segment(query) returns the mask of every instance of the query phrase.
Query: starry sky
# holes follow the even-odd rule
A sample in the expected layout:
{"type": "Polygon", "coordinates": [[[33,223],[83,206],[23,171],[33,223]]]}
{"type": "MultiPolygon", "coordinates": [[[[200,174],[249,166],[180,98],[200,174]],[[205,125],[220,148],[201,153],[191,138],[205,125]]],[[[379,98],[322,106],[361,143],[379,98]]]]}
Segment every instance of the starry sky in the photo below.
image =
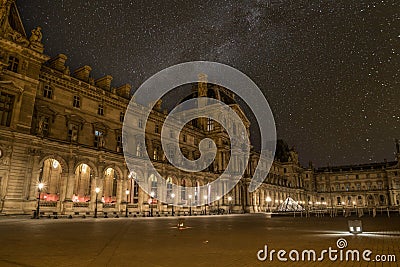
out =
{"type": "Polygon", "coordinates": [[[368,1],[362,0],[213,0],[138,0],[134,1],[126,0],[17,0],[27,32],[38,25],[42,26],[45,53],[51,56],[63,53],[69,57],[67,64],[72,70],[86,64],[93,67],[92,75],[97,78],[108,73],[114,77],[113,86],[130,83],[136,88],[153,74],[174,64],[195,60],[217,61],[234,67],[248,75],[262,90],[274,113],[278,136],[297,148],[303,166],[312,161],[317,166],[354,164],[394,160],[394,139],[400,138],[400,2],[396,0],[368,1]]]}

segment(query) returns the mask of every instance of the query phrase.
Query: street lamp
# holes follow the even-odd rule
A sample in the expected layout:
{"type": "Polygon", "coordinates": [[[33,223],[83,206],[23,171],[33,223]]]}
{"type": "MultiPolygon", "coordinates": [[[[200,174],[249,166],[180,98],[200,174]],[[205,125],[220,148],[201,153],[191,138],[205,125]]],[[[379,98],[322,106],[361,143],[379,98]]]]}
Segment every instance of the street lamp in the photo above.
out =
{"type": "Polygon", "coordinates": [[[220,196],[217,196],[216,201],[217,199],[217,213],[219,216],[220,212],[220,203],[219,205],[220,196]]]}
{"type": "Polygon", "coordinates": [[[156,194],[152,191],[150,194],[151,199],[150,208],[151,209],[150,216],[153,217],[153,199],[155,195],[156,194]]]}
{"type": "Polygon", "coordinates": [[[208,214],[207,213],[207,199],[208,199],[207,195],[204,196],[205,204],[205,210],[204,215],[208,214]]]}
{"type": "Polygon", "coordinates": [[[96,196],[95,207],[95,211],[94,218],[97,218],[98,200],[98,193],[100,192],[100,188],[98,187],[95,188],[96,196]]]}
{"type": "Polygon", "coordinates": [[[126,194],[126,198],[127,196],[126,201],[126,212],[125,217],[128,217],[128,200],[130,192],[127,188],[125,192],[126,194]]]}
{"type": "Polygon", "coordinates": [[[267,205],[267,210],[270,211],[269,209],[269,205],[272,200],[271,197],[268,196],[266,199],[267,205]]]}
{"type": "Polygon", "coordinates": [[[229,206],[229,210],[228,212],[230,215],[231,211],[231,204],[232,198],[230,195],[228,198],[229,206]]]}
{"type": "Polygon", "coordinates": [[[41,192],[44,187],[44,183],[40,182],[38,185],[38,199],[36,213],[36,218],[39,219],[40,217],[39,213],[40,211],[40,202],[41,192]]]}
{"type": "Polygon", "coordinates": [[[191,203],[192,195],[187,196],[189,197],[189,214],[191,217],[192,212],[191,207],[191,203]]]}
{"type": "Polygon", "coordinates": [[[174,216],[174,200],[175,194],[173,193],[171,194],[172,202],[172,216],[174,216]]]}

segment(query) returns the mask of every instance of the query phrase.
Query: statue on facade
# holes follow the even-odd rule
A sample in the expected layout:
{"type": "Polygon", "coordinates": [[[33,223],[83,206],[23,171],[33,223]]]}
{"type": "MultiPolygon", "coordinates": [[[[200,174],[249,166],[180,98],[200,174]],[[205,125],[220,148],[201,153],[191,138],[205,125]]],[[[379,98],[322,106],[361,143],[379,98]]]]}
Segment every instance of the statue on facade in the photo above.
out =
{"type": "Polygon", "coordinates": [[[37,27],[31,31],[31,36],[29,40],[32,43],[41,43],[42,39],[41,27],[39,26],[37,27]]]}

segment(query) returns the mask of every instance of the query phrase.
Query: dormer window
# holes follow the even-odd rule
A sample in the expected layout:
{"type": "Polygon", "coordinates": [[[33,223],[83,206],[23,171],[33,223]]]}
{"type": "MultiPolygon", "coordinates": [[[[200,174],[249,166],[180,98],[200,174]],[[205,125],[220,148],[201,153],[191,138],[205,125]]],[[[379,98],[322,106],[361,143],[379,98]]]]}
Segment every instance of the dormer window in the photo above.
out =
{"type": "Polygon", "coordinates": [[[73,107],[78,108],[82,107],[81,106],[80,99],[80,97],[75,95],[73,98],[73,107]]]}
{"type": "Polygon", "coordinates": [[[104,116],[104,105],[103,104],[99,104],[98,107],[98,115],[103,116],[104,116]]]}
{"type": "Polygon", "coordinates": [[[10,71],[17,73],[18,69],[19,61],[19,59],[13,56],[10,56],[8,61],[8,65],[7,69],[10,71]]]}
{"type": "Polygon", "coordinates": [[[53,89],[49,86],[51,85],[45,84],[47,85],[44,85],[43,93],[43,97],[50,99],[54,98],[53,97],[53,89]]]}

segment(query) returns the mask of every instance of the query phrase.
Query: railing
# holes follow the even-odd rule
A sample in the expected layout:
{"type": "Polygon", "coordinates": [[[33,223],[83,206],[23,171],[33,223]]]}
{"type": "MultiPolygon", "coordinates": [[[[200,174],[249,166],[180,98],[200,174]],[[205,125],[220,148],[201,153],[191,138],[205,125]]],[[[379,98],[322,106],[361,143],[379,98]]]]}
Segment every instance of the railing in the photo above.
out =
{"type": "Polygon", "coordinates": [[[115,208],[115,203],[105,203],[104,205],[103,203],[103,208],[115,208]]]}
{"type": "Polygon", "coordinates": [[[89,207],[89,202],[74,202],[73,205],[73,207],[89,207]]]}
{"type": "Polygon", "coordinates": [[[53,201],[41,201],[40,204],[41,207],[57,207],[57,203],[59,202],[53,201]]]}

